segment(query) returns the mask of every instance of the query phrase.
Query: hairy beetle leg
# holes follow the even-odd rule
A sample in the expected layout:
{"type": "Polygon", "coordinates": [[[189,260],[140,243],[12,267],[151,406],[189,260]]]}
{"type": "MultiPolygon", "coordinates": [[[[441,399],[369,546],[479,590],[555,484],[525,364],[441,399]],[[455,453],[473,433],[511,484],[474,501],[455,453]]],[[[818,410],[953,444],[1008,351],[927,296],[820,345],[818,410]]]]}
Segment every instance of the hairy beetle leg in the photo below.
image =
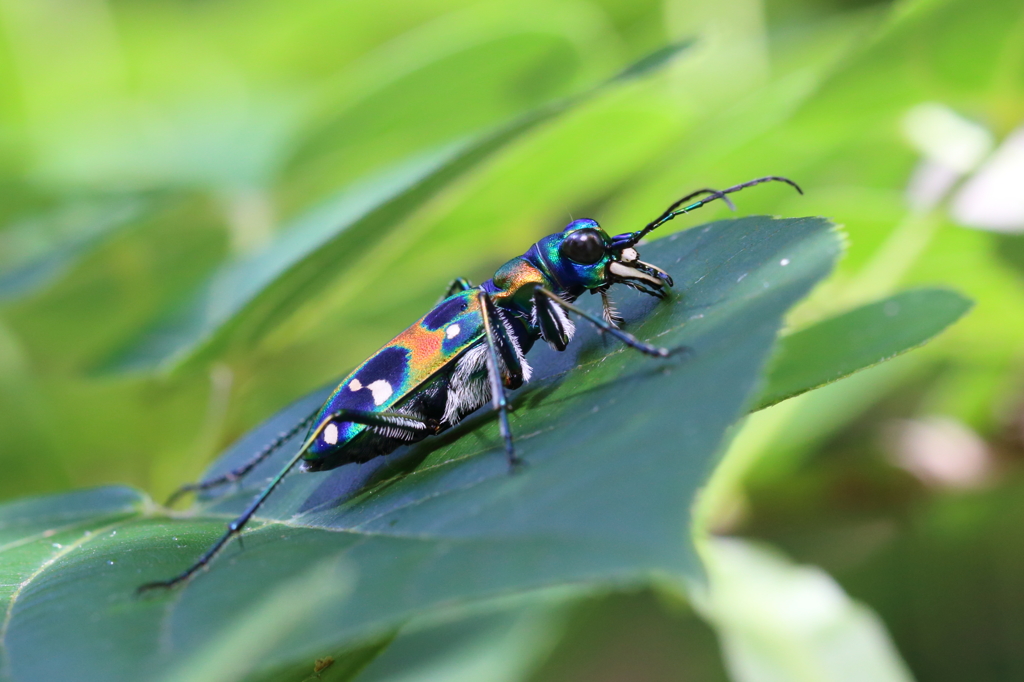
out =
{"type": "Polygon", "coordinates": [[[499,427],[510,469],[514,471],[522,461],[516,456],[508,417],[509,407],[504,384],[498,362],[500,352],[510,373],[509,382],[514,386],[521,385],[523,380],[520,362],[511,346],[511,342],[507,341],[500,347],[498,343],[498,335],[504,335],[504,324],[494,324],[498,316],[488,293],[482,290],[478,294],[483,321],[488,352],[486,356],[489,380],[492,397],[492,404],[499,417],[499,427]]]}

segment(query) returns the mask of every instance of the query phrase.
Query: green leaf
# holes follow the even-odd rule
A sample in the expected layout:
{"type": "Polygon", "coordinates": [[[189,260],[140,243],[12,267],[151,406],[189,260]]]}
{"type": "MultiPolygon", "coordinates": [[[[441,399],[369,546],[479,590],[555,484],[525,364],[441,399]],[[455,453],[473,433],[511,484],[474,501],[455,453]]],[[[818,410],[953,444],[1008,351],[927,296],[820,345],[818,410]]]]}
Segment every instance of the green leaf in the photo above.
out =
{"type": "MultiPolygon", "coordinates": [[[[582,325],[566,353],[539,347],[529,355],[537,377],[513,397],[516,410],[512,424],[526,469],[510,475],[492,415],[484,411],[442,435],[384,457],[321,474],[288,476],[244,537],[244,552],[233,542],[206,571],[181,589],[134,597],[138,584],[175,574],[199,556],[290,454],[287,446],[222,496],[203,499],[184,515],[151,510],[111,523],[24,577],[10,606],[2,641],[7,673],[14,680],[53,679],[72,669],[80,682],[157,679],[176,671],[202,670],[212,654],[251,635],[265,645],[246,674],[258,676],[384,637],[409,618],[445,606],[548,586],[637,584],[664,575],[696,577],[700,571],[689,530],[694,495],[706,480],[730,424],[745,412],[786,311],[831,270],[841,248],[835,232],[826,220],[754,217],[705,225],[640,247],[643,257],[666,268],[677,281],[677,294],[666,303],[628,291],[616,294],[630,330],[645,340],[686,350],[664,360],[642,356],[582,325]],[[300,593],[320,595],[315,605],[304,611],[307,597],[286,598],[300,593]],[[262,629],[278,613],[283,632],[262,629]],[[351,580],[351,590],[324,586],[351,580]]],[[[324,390],[296,402],[241,440],[214,466],[211,474],[234,466],[323,400],[324,390]]],[[[588,296],[583,305],[596,312],[600,301],[588,296]]],[[[26,549],[50,541],[30,538],[26,549]]],[[[57,497],[37,505],[60,505],[57,497]]]]}
{"type": "Polygon", "coordinates": [[[686,40],[667,45],[642,58],[633,64],[622,70],[611,82],[622,81],[645,76],[662,68],[673,59],[682,50],[691,46],[694,41],[690,40],[686,40]]]}
{"type": "Polygon", "coordinates": [[[959,294],[946,289],[921,289],[902,292],[823,321],[782,338],[768,371],[766,384],[757,403],[758,410],[840,379],[889,359],[923,344],[953,324],[971,308],[972,302],[959,294]]]}
{"type": "Polygon", "coordinates": [[[0,301],[26,296],[45,287],[58,279],[83,256],[124,227],[138,220],[148,206],[139,198],[123,198],[91,202],[74,202],[43,214],[20,220],[0,231],[0,301]]]}
{"type": "Polygon", "coordinates": [[[273,647],[294,631],[297,626],[309,619],[324,615],[323,610],[350,594],[353,587],[353,572],[345,563],[328,560],[299,571],[296,575],[256,596],[251,605],[220,632],[202,645],[193,655],[174,663],[161,679],[167,682],[228,682],[238,680],[264,680],[268,682],[304,681],[312,677],[329,680],[350,680],[388,646],[393,636],[388,634],[334,656],[328,654],[311,660],[301,660],[266,671],[260,652],[273,647]],[[317,660],[331,660],[330,665],[318,676],[314,674],[317,660]]]}
{"type": "Polygon", "coordinates": [[[531,679],[531,674],[551,652],[563,633],[570,610],[579,601],[578,589],[541,590],[538,594],[499,599],[493,603],[443,611],[435,617],[415,620],[405,627],[385,651],[358,675],[357,682],[423,682],[430,680],[449,682],[519,682],[531,679]]]}
{"type": "Polygon", "coordinates": [[[450,15],[404,37],[400,50],[395,44],[359,60],[327,82],[283,170],[282,187],[290,202],[314,195],[319,189],[339,186],[373,168],[383,167],[416,151],[429,148],[473,131],[481,131],[577,89],[572,84],[593,83],[596,75],[609,72],[600,62],[618,63],[614,53],[589,49],[596,42],[606,43],[613,39],[606,26],[590,21],[592,8],[562,6],[552,12],[528,14],[515,7],[494,4],[450,15]]]}
{"type": "MultiPolygon", "coordinates": [[[[97,490],[78,491],[57,496],[31,498],[6,504],[0,507],[0,554],[3,558],[0,579],[0,610],[5,616],[0,623],[0,637],[5,635],[9,624],[10,610],[25,586],[30,584],[64,556],[92,540],[93,536],[139,515],[148,500],[141,494],[126,487],[110,487],[97,490]]],[[[0,680],[6,680],[7,665],[6,646],[0,649],[0,680]]]]}
{"type": "Polygon", "coordinates": [[[256,336],[288,312],[297,300],[310,297],[357,262],[359,255],[381,240],[428,199],[511,142],[545,122],[587,100],[607,86],[644,75],[664,64],[687,45],[682,43],[662,49],[587,92],[544,106],[494,131],[411,158],[374,177],[357,182],[288,225],[279,236],[259,252],[225,265],[212,275],[193,300],[164,319],[104,365],[106,370],[127,371],[173,368],[212,343],[233,334],[235,339],[256,336]]]}
{"type": "Polygon", "coordinates": [[[829,575],[816,567],[796,566],[774,552],[743,540],[732,538],[713,538],[703,547],[709,578],[708,588],[695,590],[695,603],[701,612],[718,630],[726,663],[733,682],[862,682],[912,682],[913,677],[901,659],[878,616],[866,607],[851,600],[829,575]]]}

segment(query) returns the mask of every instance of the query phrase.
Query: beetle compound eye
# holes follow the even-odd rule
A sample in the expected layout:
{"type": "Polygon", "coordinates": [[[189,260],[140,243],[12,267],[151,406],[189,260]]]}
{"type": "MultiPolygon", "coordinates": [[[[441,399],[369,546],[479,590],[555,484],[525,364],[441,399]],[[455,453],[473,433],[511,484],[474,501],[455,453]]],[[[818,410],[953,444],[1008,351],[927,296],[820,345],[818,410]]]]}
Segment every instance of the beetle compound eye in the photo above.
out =
{"type": "Polygon", "coordinates": [[[606,253],[604,240],[596,230],[585,229],[574,232],[566,237],[559,247],[559,251],[561,255],[579,264],[588,265],[594,264],[600,261],[606,253]]]}

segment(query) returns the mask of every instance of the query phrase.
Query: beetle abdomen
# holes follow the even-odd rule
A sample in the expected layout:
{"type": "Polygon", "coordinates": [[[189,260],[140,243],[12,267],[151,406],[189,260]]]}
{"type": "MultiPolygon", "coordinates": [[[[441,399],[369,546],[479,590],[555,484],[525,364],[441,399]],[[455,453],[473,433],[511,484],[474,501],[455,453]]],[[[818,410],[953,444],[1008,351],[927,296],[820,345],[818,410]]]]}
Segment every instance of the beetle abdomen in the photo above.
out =
{"type": "MultiPolygon", "coordinates": [[[[389,453],[402,445],[418,442],[430,434],[425,431],[414,431],[398,427],[368,426],[340,423],[344,426],[360,426],[360,429],[335,446],[321,450],[316,458],[304,457],[303,469],[307,471],[320,471],[332,469],[345,464],[364,462],[389,453]]],[[[447,401],[450,373],[455,366],[453,362],[450,367],[445,368],[434,377],[420,386],[403,401],[393,406],[391,410],[419,420],[427,420],[439,423],[447,401]]],[[[439,430],[444,430],[445,424],[439,430]]]]}
{"type": "MultiPolygon", "coordinates": [[[[449,375],[446,367],[472,346],[483,339],[484,332],[476,290],[467,290],[447,298],[358,367],[336,388],[319,413],[315,425],[339,410],[346,409],[366,412],[399,411],[413,416],[440,419],[445,407],[441,396],[425,395],[411,401],[416,391],[425,392],[427,383],[434,384],[437,377],[449,375]],[[416,401],[431,405],[441,399],[439,414],[416,414],[416,401]]],[[[339,453],[365,431],[369,429],[379,432],[381,428],[340,421],[332,421],[324,426],[304,457],[308,468],[331,468],[326,462],[364,461],[360,452],[353,451],[350,455],[361,459],[340,458],[339,453]]],[[[406,429],[403,437],[387,439],[396,441],[391,449],[412,439],[412,434],[406,429]]],[[[380,447],[371,447],[372,452],[380,447]]]]}

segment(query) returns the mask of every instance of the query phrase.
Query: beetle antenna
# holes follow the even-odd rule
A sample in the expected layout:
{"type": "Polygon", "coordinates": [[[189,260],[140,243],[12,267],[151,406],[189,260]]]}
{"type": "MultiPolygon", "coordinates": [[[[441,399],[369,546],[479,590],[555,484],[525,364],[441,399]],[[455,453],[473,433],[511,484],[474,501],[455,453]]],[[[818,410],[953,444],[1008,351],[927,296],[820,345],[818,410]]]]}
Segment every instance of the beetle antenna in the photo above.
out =
{"type": "Polygon", "coordinates": [[[611,248],[623,248],[632,246],[649,233],[679,215],[684,214],[701,207],[717,199],[722,199],[734,211],[735,207],[726,195],[760,184],[774,181],[786,183],[794,188],[802,195],[804,191],[793,181],[783,176],[765,176],[722,190],[717,190],[706,188],[691,193],[674,202],[656,219],[639,231],[616,236],[612,240],[611,248]],[[692,203],[686,204],[692,199],[703,194],[710,195],[692,203]]]}
{"type": "Polygon", "coordinates": [[[657,220],[662,220],[670,213],[686,202],[694,198],[703,194],[713,195],[712,198],[706,199],[705,203],[714,199],[721,198],[731,210],[735,211],[736,207],[728,196],[726,196],[726,192],[710,188],[706,188],[692,192],[679,199],[669,206],[657,220]]]}

